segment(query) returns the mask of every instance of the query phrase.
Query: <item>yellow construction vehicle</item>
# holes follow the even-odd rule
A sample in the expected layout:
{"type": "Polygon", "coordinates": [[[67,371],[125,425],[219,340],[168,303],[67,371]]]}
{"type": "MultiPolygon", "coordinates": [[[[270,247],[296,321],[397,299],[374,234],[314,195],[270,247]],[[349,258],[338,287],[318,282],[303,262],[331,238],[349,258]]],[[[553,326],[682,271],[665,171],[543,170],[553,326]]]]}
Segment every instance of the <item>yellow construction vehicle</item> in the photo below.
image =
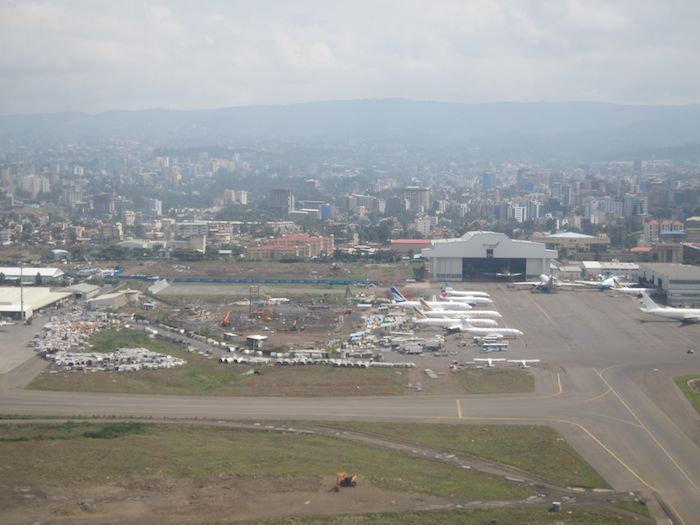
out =
{"type": "Polygon", "coordinates": [[[348,472],[342,471],[337,473],[337,485],[341,487],[353,487],[357,485],[358,479],[358,475],[350,475],[348,472]]]}

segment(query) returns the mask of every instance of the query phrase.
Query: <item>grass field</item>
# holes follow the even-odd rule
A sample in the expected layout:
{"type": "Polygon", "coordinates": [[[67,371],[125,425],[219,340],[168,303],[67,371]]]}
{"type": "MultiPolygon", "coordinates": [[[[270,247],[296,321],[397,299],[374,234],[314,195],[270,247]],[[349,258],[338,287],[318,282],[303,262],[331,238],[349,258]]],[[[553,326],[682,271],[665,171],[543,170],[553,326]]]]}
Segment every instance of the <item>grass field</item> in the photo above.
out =
{"type": "Polygon", "coordinates": [[[142,346],[154,351],[182,358],[188,361],[185,366],[160,370],[144,370],[134,373],[103,372],[99,373],[55,372],[45,371],[33,380],[28,388],[40,390],[52,390],[119,393],[164,394],[297,396],[388,395],[405,394],[408,381],[408,372],[389,369],[356,369],[321,367],[280,367],[268,366],[260,367],[261,374],[245,375],[252,367],[240,365],[225,365],[196,353],[187,352],[172,342],[150,338],[144,332],[132,330],[105,330],[92,339],[93,351],[103,352],[110,351],[120,346],[142,346]]]}
{"type": "Polygon", "coordinates": [[[511,393],[527,393],[534,392],[534,378],[527,370],[521,369],[501,369],[497,368],[489,369],[467,369],[459,372],[459,376],[467,394],[488,394],[511,393]]]}
{"type": "Polygon", "coordinates": [[[129,423],[100,423],[77,422],[57,424],[0,424],[0,455],[3,459],[3,474],[0,484],[7,486],[57,486],[88,482],[93,485],[104,483],[114,484],[135,474],[157,473],[160,478],[202,480],[220,476],[257,479],[285,477],[334,475],[337,470],[346,469],[377,486],[397,491],[411,491],[440,497],[487,501],[519,499],[530,494],[525,487],[491,476],[420,458],[409,457],[387,449],[316,435],[194,427],[182,425],[160,425],[129,423]]]}
{"type": "Polygon", "coordinates": [[[576,509],[556,514],[549,513],[547,509],[539,507],[528,507],[522,506],[486,509],[473,509],[446,510],[403,513],[381,513],[358,515],[344,515],[328,517],[295,518],[267,521],[265,525],[429,525],[442,525],[447,524],[466,525],[632,525],[652,524],[651,520],[620,517],[612,512],[596,511],[588,511],[576,509]]]}
{"type": "Polygon", "coordinates": [[[333,422],[331,423],[316,423],[320,426],[326,426],[377,435],[404,442],[432,447],[459,454],[465,454],[516,467],[563,486],[575,486],[608,488],[606,481],[574,451],[572,447],[552,428],[545,426],[477,425],[437,425],[390,423],[333,422]]]}
{"type": "Polygon", "coordinates": [[[700,394],[691,388],[688,384],[689,381],[700,378],[700,375],[696,374],[689,375],[679,376],[675,378],[676,383],[681,390],[698,413],[700,414],[700,394]]]}

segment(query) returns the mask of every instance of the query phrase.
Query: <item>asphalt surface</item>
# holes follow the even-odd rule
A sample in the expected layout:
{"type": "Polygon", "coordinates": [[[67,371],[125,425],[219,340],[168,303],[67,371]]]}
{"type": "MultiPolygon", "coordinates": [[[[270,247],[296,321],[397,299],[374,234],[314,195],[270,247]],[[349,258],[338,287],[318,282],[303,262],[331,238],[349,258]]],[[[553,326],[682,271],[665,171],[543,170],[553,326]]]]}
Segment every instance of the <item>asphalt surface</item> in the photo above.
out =
{"type": "MultiPolygon", "coordinates": [[[[508,325],[525,331],[525,336],[511,344],[507,358],[539,358],[557,379],[548,390],[529,395],[364,397],[350,398],[238,398],[187,396],[156,396],[27,391],[17,387],[20,381],[11,379],[15,371],[0,377],[0,413],[75,416],[122,416],[259,420],[284,419],[347,419],[466,423],[479,421],[495,423],[539,423],[552,425],[618,490],[638,490],[647,494],[658,493],[681,525],[697,524],[700,513],[700,418],[672,381],[675,375],[700,372],[700,325],[683,326],[642,314],[636,299],[592,291],[561,292],[549,295],[509,289],[503,285],[479,285],[490,293],[508,325]],[[686,353],[697,344],[697,354],[686,353]]],[[[27,363],[15,370],[27,374],[27,363]]]]}

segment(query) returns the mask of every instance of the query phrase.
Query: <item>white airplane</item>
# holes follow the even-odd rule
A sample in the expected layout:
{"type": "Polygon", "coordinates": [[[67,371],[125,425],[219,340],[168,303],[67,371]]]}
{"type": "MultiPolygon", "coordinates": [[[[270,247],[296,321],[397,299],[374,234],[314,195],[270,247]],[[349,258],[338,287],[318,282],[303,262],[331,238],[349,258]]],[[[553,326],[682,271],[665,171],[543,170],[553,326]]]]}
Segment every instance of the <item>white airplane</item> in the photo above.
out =
{"type": "Polygon", "coordinates": [[[491,297],[488,293],[481,291],[468,291],[456,290],[446,283],[440,288],[441,295],[448,296],[456,297],[460,296],[481,297],[491,297]]]}
{"type": "Polygon", "coordinates": [[[527,364],[530,363],[537,363],[541,360],[537,359],[520,359],[510,360],[509,358],[508,362],[513,363],[520,363],[520,368],[526,369],[531,367],[527,364]]]}
{"type": "Polygon", "coordinates": [[[700,309],[696,308],[693,309],[689,308],[663,307],[658,305],[651,299],[647,293],[642,293],[642,298],[644,307],[640,308],[641,311],[650,314],[658,316],[677,320],[685,324],[700,322],[700,309]]]}
{"type": "MultiPolygon", "coordinates": [[[[416,308],[414,310],[415,315],[414,322],[417,324],[431,326],[443,327],[449,330],[454,330],[459,329],[463,320],[445,317],[435,317],[429,318],[421,311],[416,308]]],[[[496,321],[492,319],[482,318],[469,319],[472,326],[491,327],[498,325],[496,321]]]]}
{"type": "Polygon", "coordinates": [[[552,275],[541,274],[538,281],[527,281],[510,283],[515,286],[529,286],[537,290],[550,292],[562,287],[580,287],[585,285],[574,282],[563,282],[552,275]]]}
{"type": "Polygon", "coordinates": [[[487,363],[483,367],[489,368],[493,368],[495,367],[494,363],[497,362],[503,362],[507,360],[504,358],[492,358],[488,357],[490,358],[474,358],[473,360],[476,362],[483,362],[487,363]]]}
{"type": "Polygon", "coordinates": [[[510,279],[524,275],[521,273],[513,273],[509,271],[505,271],[507,272],[484,273],[482,275],[495,277],[499,278],[510,279]]]}
{"type": "Polygon", "coordinates": [[[269,297],[268,296],[267,301],[269,305],[276,305],[287,304],[291,301],[290,300],[289,298],[281,297],[269,297]]]}
{"type": "MultiPolygon", "coordinates": [[[[499,318],[503,316],[498,312],[494,310],[482,310],[474,309],[470,310],[448,309],[440,309],[430,306],[430,304],[422,299],[419,299],[422,311],[427,317],[441,317],[464,318],[487,317],[499,318]]],[[[450,303],[440,303],[444,305],[450,303]]]]}
{"type": "Polygon", "coordinates": [[[601,275],[601,280],[595,281],[587,281],[583,280],[573,281],[578,284],[582,284],[586,286],[593,286],[598,288],[602,291],[610,291],[619,293],[634,294],[639,296],[643,293],[654,294],[657,290],[654,288],[647,288],[635,287],[633,283],[621,282],[617,276],[614,275],[603,279],[601,275]]]}
{"type": "Polygon", "coordinates": [[[5,321],[0,321],[0,326],[11,326],[16,324],[15,322],[5,321]]]}
{"type": "MultiPolygon", "coordinates": [[[[421,301],[408,301],[396,288],[392,287],[390,290],[394,299],[393,304],[406,309],[411,309],[421,306],[421,301]]],[[[437,309],[447,307],[453,310],[458,310],[465,311],[471,309],[471,305],[464,303],[458,303],[439,301],[424,301],[431,307],[437,309]]]]}
{"type": "Polygon", "coordinates": [[[467,303],[472,305],[479,304],[492,304],[493,302],[489,297],[481,296],[474,296],[460,295],[456,296],[448,295],[441,295],[442,299],[454,303],[467,303]]]}
{"type": "Polygon", "coordinates": [[[476,319],[462,319],[460,325],[448,328],[449,331],[453,331],[467,332],[475,335],[486,336],[498,336],[514,338],[523,334],[523,332],[517,329],[511,328],[499,328],[501,327],[491,328],[477,327],[473,324],[476,319]]]}

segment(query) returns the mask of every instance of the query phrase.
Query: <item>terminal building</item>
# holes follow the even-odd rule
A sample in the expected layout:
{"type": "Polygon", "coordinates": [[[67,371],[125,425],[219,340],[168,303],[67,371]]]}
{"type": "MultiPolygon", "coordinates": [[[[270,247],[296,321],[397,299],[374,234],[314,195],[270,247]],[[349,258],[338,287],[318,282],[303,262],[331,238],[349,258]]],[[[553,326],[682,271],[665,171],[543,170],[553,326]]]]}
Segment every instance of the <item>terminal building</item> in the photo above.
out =
{"type": "Polygon", "coordinates": [[[551,262],[557,258],[557,251],[546,248],[545,244],[531,241],[514,240],[502,233],[483,231],[466,232],[461,238],[438,240],[434,240],[432,247],[422,249],[422,254],[428,263],[431,281],[477,281],[492,280],[498,276],[494,274],[507,272],[521,274],[518,278],[528,278],[550,273],[551,262]]]}
{"type": "Polygon", "coordinates": [[[644,283],[655,286],[663,290],[666,294],[668,305],[676,307],[700,307],[700,267],[688,265],[669,263],[641,263],[639,271],[640,280],[644,283]]]}

